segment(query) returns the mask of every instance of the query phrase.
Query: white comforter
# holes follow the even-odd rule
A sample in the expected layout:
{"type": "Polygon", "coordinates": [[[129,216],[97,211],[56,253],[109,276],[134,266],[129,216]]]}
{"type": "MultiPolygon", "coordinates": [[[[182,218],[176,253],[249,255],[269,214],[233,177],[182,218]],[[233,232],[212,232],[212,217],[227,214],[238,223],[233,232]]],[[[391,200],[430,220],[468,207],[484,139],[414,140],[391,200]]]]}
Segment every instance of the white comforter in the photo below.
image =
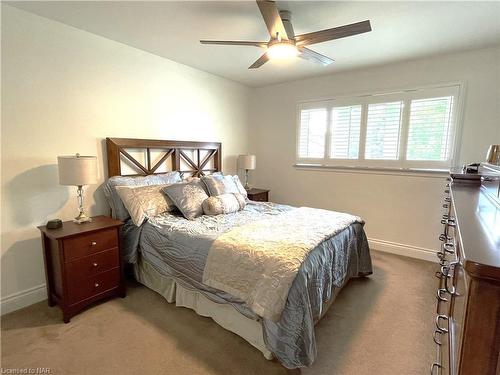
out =
{"type": "Polygon", "coordinates": [[[202,282],[207,285],[227,292],[242,299],[257,315],[274,321],[278,321],[284,308],[290,288],[301,265],[309,253],[323,241],[337,234],[355,222],[362,223],[362,219],[352,215],[325,210],[302,207],[288,211],[274,217],[236,227],[218,237],[213,243],[209,251],[202,282]]]}

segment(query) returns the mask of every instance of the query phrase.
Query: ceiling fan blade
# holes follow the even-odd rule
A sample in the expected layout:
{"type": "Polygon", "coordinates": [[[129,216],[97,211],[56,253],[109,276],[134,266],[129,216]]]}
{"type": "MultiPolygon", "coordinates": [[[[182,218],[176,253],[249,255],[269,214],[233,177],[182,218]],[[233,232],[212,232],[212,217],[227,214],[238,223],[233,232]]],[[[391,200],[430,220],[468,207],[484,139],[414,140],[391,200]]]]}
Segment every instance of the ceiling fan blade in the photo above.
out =
{"type": "Polygon", "coordinates": [[[258,68],[264,64],[269,60],[269,56],[268,58],[267,53],[264,53],[261,57],[254,62],[248,69],[253,69],[258,68]]]}
{"type": "Polygon", "coordinates": [[[271,38],[276,38],[278,32],[281,39],[288,40],[287,32],[284,26],[278,10],[274,1],[266,0],[257,0],[257,4],[261,13],[271,38]]]}
{"type": "Polygon", "coordinates": [[[309,49],[304,47],[299,47],[299,51],[300,51],[299,57],[313,62],[318,63],[324,66],[328,65],[334,62],[334,60],[326,56],[309,49]]]}
{"type": "Polygon", "coordinates": [[[246,41],[226,41],[206,40],[200,40],[201,45],[202,44],[213,45],[226,45],[247,46],[254,46],[264,48],[268,47],[267,46],[267,42],[246,41]]]}
{"type": "Polygon", "coordinates": [[[291,12],[287,10],[280,10],[279,13],[280,17],[282,20],[288,39],[294,39],[295,35],[293,27],[291,21],[291,12]]]}
{"type": "Polygon", "coordinates": [[[297,35],[296,34],[295,39],[297,46],[301,46],[324,42],[327,41],[351,36],[371,31],[371,25],[369,20],[364,21],[347,25],[338,27],[305,34],[297,35]]]}

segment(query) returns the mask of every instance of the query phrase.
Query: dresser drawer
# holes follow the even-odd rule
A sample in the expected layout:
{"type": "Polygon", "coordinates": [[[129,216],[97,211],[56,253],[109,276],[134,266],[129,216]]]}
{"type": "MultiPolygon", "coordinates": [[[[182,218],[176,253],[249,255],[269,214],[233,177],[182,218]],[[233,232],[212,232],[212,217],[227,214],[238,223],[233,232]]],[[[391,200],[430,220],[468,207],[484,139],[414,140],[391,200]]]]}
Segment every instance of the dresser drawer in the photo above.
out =
{"type": "Polygon", "coordinates": [[[103,230],[65,239],[63,243],[64,249],[64,257],[66,263],[82,257],[105,250],[118,247],[118,237],[116,228],[111,228],[109,229],[103,230]]]}
{"type": "Polygon", "coordinates": [[[102,272],[110,270],[120,265],[119,254],[118,248],[113,248],[113,249],[93,254],[68,263],[67,262],[66,269],[67,277],[76,280],[81,280],[102,272]]]}
{"type": "Polygon", "coordinates": [[[108,290],[118,287],[120,282],[120,268],[119,267],[97,274],[91,277],[80,280],[72,279],[69,280],[68,284],[69,304],[76,303],[99,294],[108,290]]]}

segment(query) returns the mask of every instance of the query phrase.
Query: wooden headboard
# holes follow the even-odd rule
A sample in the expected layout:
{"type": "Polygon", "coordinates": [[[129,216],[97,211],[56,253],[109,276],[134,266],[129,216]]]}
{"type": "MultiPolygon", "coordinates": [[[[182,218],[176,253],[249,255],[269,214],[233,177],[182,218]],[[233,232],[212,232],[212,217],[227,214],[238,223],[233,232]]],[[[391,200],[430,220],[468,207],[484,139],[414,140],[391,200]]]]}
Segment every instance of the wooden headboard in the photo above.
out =
{"type": "Polygon", "coordinates": [[[200,142],[165,140],[155,140],[120,138],[106,138],[108,173],[108,177],[120,175],[125,176],[158,174],[170,171],[179,171],[183,177],[191,176],[196,177],[221,171],[221,143],[215,142],[200,142]]]}

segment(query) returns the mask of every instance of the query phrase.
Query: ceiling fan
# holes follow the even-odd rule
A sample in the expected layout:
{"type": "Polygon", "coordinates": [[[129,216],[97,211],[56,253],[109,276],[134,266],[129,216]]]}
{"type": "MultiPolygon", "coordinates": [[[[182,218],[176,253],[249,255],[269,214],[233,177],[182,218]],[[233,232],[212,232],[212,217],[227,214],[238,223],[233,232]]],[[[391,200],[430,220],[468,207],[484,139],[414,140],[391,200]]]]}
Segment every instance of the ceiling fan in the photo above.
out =
{"type": "Polygon", "coordinates": [[[229,45],[242,46],[252,46],[265,48],[266,52],[248,68],[253,69],[258,68],[271,59],[285,59],[297,56],[302,58],[325,66],[331,64],[334,60],[326,56],[305,47],[314,44],[355,35],[371,31],[371,26],[369,20],[342,26],[304,34],[295,35],[291,21],[291,13],[285,10],[279,11],[274,1],[264,0],[258,0],[256,1],[270,35],[270,39],[268,42],[244,41],[231,41],[199,40],[203,44],[229,45]]]}

